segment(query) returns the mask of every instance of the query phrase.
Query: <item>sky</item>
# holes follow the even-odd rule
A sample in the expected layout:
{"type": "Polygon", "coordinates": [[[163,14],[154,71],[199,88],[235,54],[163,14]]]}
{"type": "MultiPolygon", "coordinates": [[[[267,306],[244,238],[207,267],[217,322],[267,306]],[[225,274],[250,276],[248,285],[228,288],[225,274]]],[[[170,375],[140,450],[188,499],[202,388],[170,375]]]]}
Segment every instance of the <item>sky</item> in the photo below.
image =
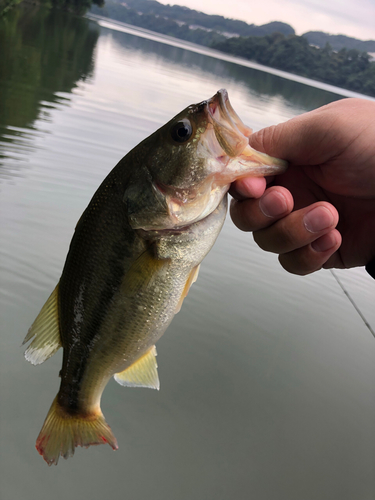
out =
{"type": "Polygon", "coordinates": [[[291,25],[295,29],[296,34],[300,35],[308,31],[322,31],[334,34],[342,34],[364,40],[375,39],[375,0],[254,0],[157,0],[162,4],[181,5],[210,14],[218,14],[226,17],[243,20],[251,24],[261,25],[273,21],[282,21],[291,25]]]}

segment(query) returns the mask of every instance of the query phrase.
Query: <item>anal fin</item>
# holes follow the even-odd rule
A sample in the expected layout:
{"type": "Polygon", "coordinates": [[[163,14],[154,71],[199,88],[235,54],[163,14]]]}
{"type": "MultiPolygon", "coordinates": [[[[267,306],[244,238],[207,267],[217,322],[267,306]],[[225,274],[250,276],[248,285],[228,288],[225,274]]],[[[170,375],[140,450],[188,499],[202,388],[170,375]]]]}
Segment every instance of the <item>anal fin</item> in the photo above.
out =
{"type": "Polygon", "coordinates": [[[58,297],[58,290],[59,286],[58,284],[42,308],[40,312],[30,328],[22,344],[24,344],[33,339],[31,343],[25,351],[25,358],[30,362],[35,365],[41,364],[50,357],[62,346],[61,342],[59,324],[58,297]]]}
{"type": "Polygon", "coordinates": [[[157,356],[155,345],[150,350],[128,368],[121,372],[114,375],[114,379],[121,385],[131,387],[145,387],[159,390],[160,386],[157,370],[156,354],[157,356]]]}

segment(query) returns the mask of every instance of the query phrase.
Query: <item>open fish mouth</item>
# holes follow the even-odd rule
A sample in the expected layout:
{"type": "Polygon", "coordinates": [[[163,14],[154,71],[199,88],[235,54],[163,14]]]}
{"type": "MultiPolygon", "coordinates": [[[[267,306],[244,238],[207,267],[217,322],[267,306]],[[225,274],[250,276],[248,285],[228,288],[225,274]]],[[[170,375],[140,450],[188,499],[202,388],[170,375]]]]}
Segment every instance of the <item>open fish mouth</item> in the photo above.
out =
{"type": "MultiPolygon", "coordinates": [[[[216,154],[216,159],[220,161],[225,165],[219,174],[215,174],[215,180],[214,185],[222,185],[231,183],[237,179],[247,176],[267,176],[281,174],[287,169],[287,162],[271,157],[267,154],[256,151],[249,144],[249,138],[253,132],[252,129],[244,124],[233,108],[229,100],[227,91],[221,88],[207,103],[207,108],[208,118],[213,127],[216,140],[222,152],[221,158],[216,154]]],[[[210,140],[211,150],[215,157],[217,150],[210,140]]]]}
{"type": "Polygon", "coordinates": [[[207,108],[209,119],[213,126],[216,138],[221,147],[228,156],[233,157],[238,156],[245,148],[248,144],[248,138],[252,133],[252,129],[244,124],[233,108],[229,100],[227,91],[221,88],[207,103],[207,108]]]}

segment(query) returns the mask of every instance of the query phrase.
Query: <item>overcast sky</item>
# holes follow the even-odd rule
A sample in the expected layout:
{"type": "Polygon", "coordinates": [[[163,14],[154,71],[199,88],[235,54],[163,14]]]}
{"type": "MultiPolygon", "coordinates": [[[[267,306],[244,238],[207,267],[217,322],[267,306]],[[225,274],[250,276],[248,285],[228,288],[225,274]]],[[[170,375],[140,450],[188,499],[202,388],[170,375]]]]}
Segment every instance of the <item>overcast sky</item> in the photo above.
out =
{"type": "Polygon", "coordinates": [[[261,25],[273,21],[282,21],[291,25],[299,36],[308,31],[322,31],[334,34],[343,34],[364,40],[370,39],[375,40],[375,0],[259,0],[157,0],[161,3],[181,5],[210,14],[218,14],[231,18],[243,20],[251,24],[261,25]]]}

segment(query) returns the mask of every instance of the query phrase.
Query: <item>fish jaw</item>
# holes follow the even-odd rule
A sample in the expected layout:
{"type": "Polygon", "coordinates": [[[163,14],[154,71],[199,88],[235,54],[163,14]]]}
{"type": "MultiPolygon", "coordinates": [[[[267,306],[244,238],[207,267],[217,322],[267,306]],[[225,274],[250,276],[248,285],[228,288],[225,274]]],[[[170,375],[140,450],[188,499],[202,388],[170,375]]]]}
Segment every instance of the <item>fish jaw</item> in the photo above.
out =
{"type": "Polygon", "coordinates": [[[222,148],[227,157],[225,162],[222,162],[223,168],[215,175],[215,179],[212,186],[230,184],[239,178],[247,176],[254,176],[258,177],[263,176],[277,175],[285,172],[288,166],[287,162],[257,151],[249,145],[249,138],[252,133],[252,129],[246,126],[241,120],[232,107],[226,89],[221,89],[208,102],[208,113],[214,128],[215,134],[217,141],[222,148]]]}
{"type": "Polygon", "coordinates": [[[255,150],[248,144],[244,149],[241,154],[234,158],[231,158],[228,163],[225,170],[219,175],[217,181],[219,184],[224,183],[231,183],[238,179],[245,177],[263,177],[283,174],[288,169],[288,163],[285,161],[268,155],[255,150]]]}

